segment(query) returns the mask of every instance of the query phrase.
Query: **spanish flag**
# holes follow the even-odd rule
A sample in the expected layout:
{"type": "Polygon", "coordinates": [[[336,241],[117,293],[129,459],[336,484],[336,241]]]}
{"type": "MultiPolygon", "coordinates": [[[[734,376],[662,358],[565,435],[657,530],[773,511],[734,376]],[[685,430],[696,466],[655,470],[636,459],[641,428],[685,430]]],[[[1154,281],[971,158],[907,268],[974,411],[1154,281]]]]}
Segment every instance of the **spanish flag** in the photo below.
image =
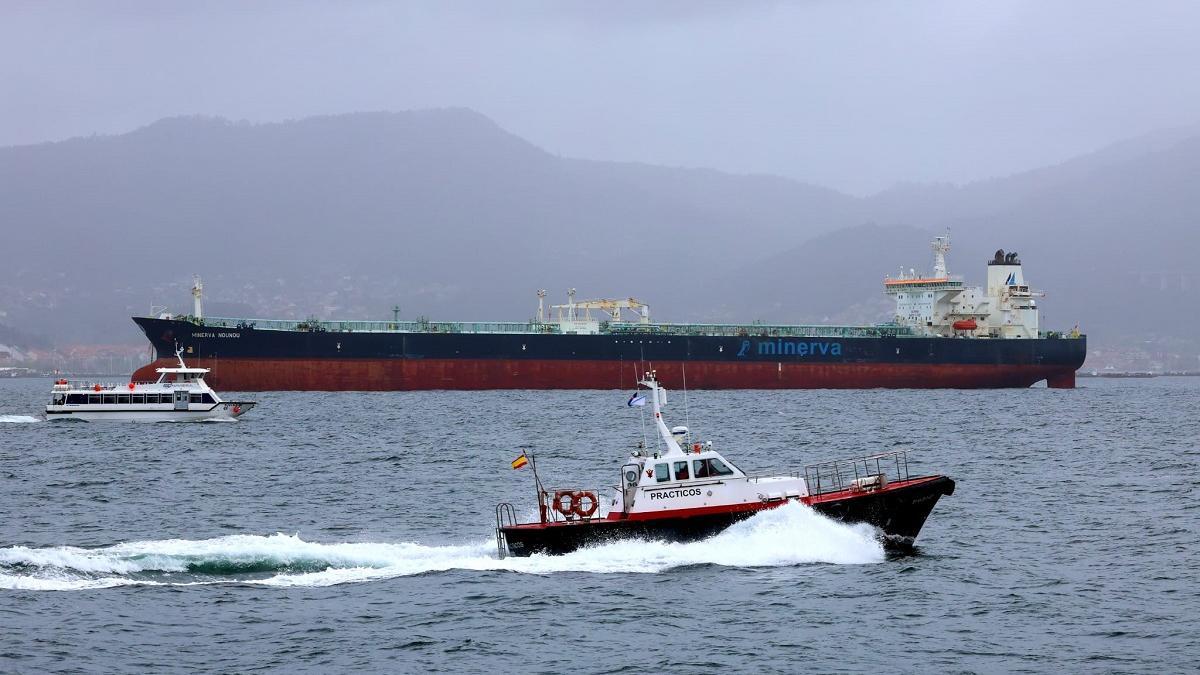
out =
{"type": "Polygon", "coordinates": [[[528,459],[523,452],[522,455],[515,459],[511,463],[512,469],[519,469],[523,467],[528,463],[528,459]]]}

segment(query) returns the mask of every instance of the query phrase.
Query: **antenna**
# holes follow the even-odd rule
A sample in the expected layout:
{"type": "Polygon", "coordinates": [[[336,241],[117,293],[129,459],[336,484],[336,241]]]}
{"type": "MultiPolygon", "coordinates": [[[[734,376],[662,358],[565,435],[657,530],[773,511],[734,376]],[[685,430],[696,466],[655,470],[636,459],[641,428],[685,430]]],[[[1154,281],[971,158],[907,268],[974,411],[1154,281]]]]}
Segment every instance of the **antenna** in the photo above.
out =
{"type": "Polygon", "coordinates": [[[686,363],[682,363],[682,383],[684,398],[685,424],[688,430],[687,435],[687,439],[688,447],[690,448],[692,444],[692,434],[690,422],[688,403],[688,392],[686,380],[686,363]]]}
{"type": "Polygon", "coordinates": [[[393,312],[393,322],[398,323],[398,319],[401,309],[399,305],[394,305],[391,311],[393,312]]]}

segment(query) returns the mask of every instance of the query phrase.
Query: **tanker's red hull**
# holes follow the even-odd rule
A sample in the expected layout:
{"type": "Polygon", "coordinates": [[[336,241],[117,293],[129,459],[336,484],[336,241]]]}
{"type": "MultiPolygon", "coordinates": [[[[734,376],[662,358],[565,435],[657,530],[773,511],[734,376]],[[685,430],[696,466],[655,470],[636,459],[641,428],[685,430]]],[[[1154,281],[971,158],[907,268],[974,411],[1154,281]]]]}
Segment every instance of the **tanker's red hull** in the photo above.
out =
{"type": "MultiPolygon", "coordinates": [[[[599,360],[465,359],[292,359],[187,358],[188,365],[212,369],[206,379],[215,389],[227,391],[313,390],[324,391],[459,390],[505,389],[618,389],[634,387],[640,372],[653,366],[661,383],[676,389],[684,384],[683,361],[658,361],[642,364],[626,361],[599,360]]],[[[1056,365],[852,363],[738,363],[686,361],[686,386],[701,389],[1023,388],[1045,379],[1052,388],[1073,388],[1075,381],[1074,369],[1056,365]]],[[[136,371],[135,380],[154,380],[154,368],[177,366],[173,360],[160,359],[136,371]]]]}

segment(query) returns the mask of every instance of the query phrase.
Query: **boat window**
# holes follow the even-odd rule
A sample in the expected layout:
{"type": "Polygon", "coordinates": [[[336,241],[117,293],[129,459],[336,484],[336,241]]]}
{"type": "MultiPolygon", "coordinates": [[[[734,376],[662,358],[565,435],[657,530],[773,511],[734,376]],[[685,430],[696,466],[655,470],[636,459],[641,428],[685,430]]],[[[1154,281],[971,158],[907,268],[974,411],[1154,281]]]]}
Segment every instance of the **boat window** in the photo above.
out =
{"type": "Polygon", "coordinates": [[[103,404],[107,404],[109,405],[116,404],[116,394],[102,394],[102,400],[103,404]]]}
{"type": "Polygon", "coordinates": [[[126,405],[130,404],[131,400],[129,394],[122,394],[117,396],[117,403],[126,405]]]}
{"type": "Polygon", "coordinates": [[[689,479],[688,463],[685,459],[685,461],[674,462],[675,480],[685,480],[689,479]]]}
{"type": "Polygon", "coordinates": [[[655,477],[657,482],[668,482],[671,478],[670,476],[669,465],[665,463],[655,464],[655,477]]]}
{"type": "Polygon", "coordinates": [[[92,404],[101,404],[101,396],[97,394],[89,394],[87,403],[92,404]]]}
{"type": "Polygon", "coordinates": [[[708,460],[709,463],[710,475],[715,476],[733,475],[734,471],[728,467],[718,458],[713,458],[708,460]]]}
{"type": "Polygon", "coordinates": [[[202,396],[202,402],[209,404],[216,403],[212,396],[208,393],[204,393],[202,396]]]}
{"type": "Polygon", "coordinates": [[[53,397],[53,405],[63,405],[66,397],[62,394],[55,394],[53,397]]]}
{"type": "Polygon", "coordinates": [[[132,394],[131,397],[131,402],[134,404],[144,404],[146,398],[145,394],[132,394]]]}
{"type": "Polygon", "coordinates": [[[203,398],[201,394],[194,393],[190,395],[190,403],[196,403],[198,404],[203,402],[203,398]]]}
{"type": "Polygon", "coordinates": [[[733,475],[734,471],[719,459],[715,458],[693,460],[694,478],[702,478],[733,475]]]}
{"type": "Polygon", "coordinates": [[[87,396],[82,394],[68,394],[67,401],[68,405],[77,405],[82,404],[87,402],[87,396]]]}

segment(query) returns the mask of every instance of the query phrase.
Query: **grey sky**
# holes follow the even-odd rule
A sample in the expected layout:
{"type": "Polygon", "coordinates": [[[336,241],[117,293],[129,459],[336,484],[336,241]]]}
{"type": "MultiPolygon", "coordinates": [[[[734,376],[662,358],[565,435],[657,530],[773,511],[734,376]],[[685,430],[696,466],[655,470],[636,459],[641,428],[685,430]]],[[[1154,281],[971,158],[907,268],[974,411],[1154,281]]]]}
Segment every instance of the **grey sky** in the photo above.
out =
{"type": "Polygon", "coordinates": [[[479,110],[513,132],[558,154],[784,175],[861,194],[902,181],[967,181],[1055,162],[1146,131],[1200,123],[1200,2],[756,2],[279,3],[21,3],[0,3],[0,146],[126,131],[165,116],[200,113],[261,122],[348,111],[464,106],[479,110]]]}

